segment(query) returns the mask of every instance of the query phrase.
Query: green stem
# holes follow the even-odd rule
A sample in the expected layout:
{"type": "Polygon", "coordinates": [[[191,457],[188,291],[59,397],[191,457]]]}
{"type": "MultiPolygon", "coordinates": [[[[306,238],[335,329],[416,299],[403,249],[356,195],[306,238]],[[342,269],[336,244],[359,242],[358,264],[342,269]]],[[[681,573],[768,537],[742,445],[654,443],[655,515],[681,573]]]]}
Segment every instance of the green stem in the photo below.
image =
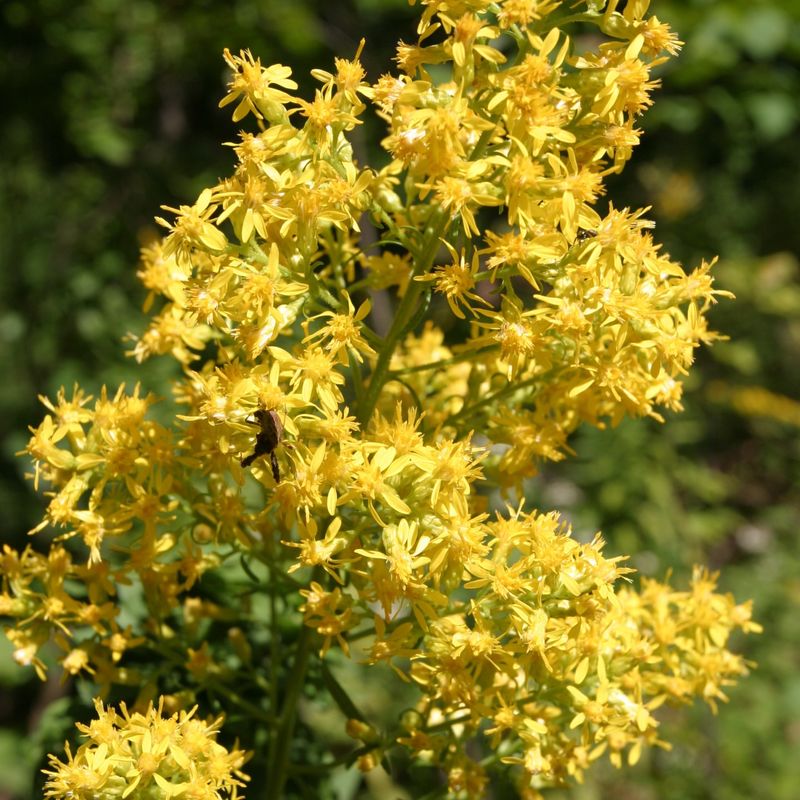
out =
{"type": "Polygon", "coordinates": [[[392,376],[390,372],[387,382],[395,381],[401,384],[409,392],[420,415],[421,416],[423,414],[424,410],[420,397],[413,387],[406,381],[399,377],[392,376]]]}
{"type": "Polygon", "coordinates": [[[469,157],[469,161],[473,162],[481,158],[495,133],[496,127],[484,130],[469,157]]]}
{"type": "MultiPolygon", "coordinates": [[[[402,336],[406,333],[410,322],[414,319],[418,300],[424,289],[422,282],[413,280],[417,276],[427,273],[431,267],[439,249],[441,238],[447,229],[450,219],[446,211],[440,208],[433,215],[426,231],[427,235],[415,264],[412,276],[405,294],[398,308],[390,330],[385,339],[367,390],[359,407],[358,418],[362,428],[366,426],[373,414],[382,388],[387,380],[391,358],[402,336]]],[[[494,134],[495,128],[483,131],[468,160],[474,161],[482,157],[494,134]]],[[[409,205],[413,199],[408,198],[409,205]]]]}
{"type": "Polygon", "coordinates": [[[357,407],[360,407],[363,396],[363,381],[361,367],[357,357],[352,350],[348,352],[349,363],[353,378],[353,388],[356,400],[357,407]]]}
{"type": "Polygon", "coordinates": [[[247,713],[251,719],[257,720],[270,725],[274,724],[275,719],[271,713],[265,711],[254,703],[250,703],[235,691],[231,689],[222,681],[206,679],[203,684],[204,688],[210,693],[216,693],[223,696],[231,703],[237,706],[247,713]]]}
{"type": "Polygon", "coordinates": [[[539,383],[545,383],[555,372],[555,368],[542,374],[526,380],[518,382],[509,381],[505,386],[491,394],[485,396],[471,405],[463,408],[458,412],[447,419],[447,425],[463,425],[465,420],[468,420],[483,408],[490,405],[500,399],[519,390],[534,386],[539,383]]]}
{"type": "Polygon", "coordinates": [[[401,338],[407,331],[407,326],[414,316],[419,297],[426,287],[422,282],[413,280],[417,275],[423,275],[430,269],[440,245],[441,237],[445,231],[449,222],[449,218],[445,211],[439,210],[434,215],[427,232],[427,237],[416,261],[412,277],[405,294],[397,310],[390,330],[386,336],[367,389],[359,408],[358,417],[362,428],[366,426],[373,414],[382,388],[387,380],[391,358],[401,338]]]}
{"type": "MultiPolygon", "coordinates": [[[[270,711],[277,719],[278,689],[278,666],[280,662],[280,645],[279,630],[277,618],[276,583],[274,578],[272,564],[270,564],[269,572],[270,576],[269,593],[270,615],[270,631],[269,656],[270,662],[269,695],[270,711]]],[[[271,737],[269,742],[268,763],[274,763],[276,737],[271,737]]]]}
{"type": "Polygon", "coordinates": [[[391,377],[396,377],[428,370],[446,368],[453,365],[465,362],[472,362],[482,356],[499,349],[499,345],[490,345],[479,350],[466,352],[457,356],[433,362],[401,368],[390,372],[391,377]]]}
{"type": "Polygon", "coordinates": [[[426,733],[432,733],[442,731],[467,721],[472,718],[472,714],[468,712],[464,716],[451,719],[429,726],[424,727],[426,733]]]}
{"type": "Polygon", "coordinates": [[[297,643],[295,659],[291,669],[289,681],[278,727],[274,734],[275,747],[271,748],[273,755],[268,766],[265,797],[269,800],[276,800],[283,796],[283,790],[288,774],[288,762],[297,713],[297,705],[305,682],[311,648],[313,630],[304,624],[297,643]]]}

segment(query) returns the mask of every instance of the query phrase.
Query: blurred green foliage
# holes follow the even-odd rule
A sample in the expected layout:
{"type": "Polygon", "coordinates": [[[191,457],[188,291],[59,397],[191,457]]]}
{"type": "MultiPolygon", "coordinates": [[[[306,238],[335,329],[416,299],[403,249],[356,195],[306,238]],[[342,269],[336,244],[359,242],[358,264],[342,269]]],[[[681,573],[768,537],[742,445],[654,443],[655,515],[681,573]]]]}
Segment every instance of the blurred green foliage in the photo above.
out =
{"type": "MultiPolygon", "coordinates": [[[[758,666],[716,718],[700,708],[665,715],[665,738],[677,744],[672,752],[652,751],[632,771],[597,770],[584,787],[551,798],[641,800],[794,800],[800,780],[800,549],[800,439],[797,424],[734,401],[742,387],[760,386],[785,397],[800,398],[800,267],[794,254],[800,253],[800,150],[800,0],[654,0],[652,8],[688,42],[682,56],[663,72],[664,87],[642,125],[647,134],[631,165],[609,188],[614,205],[651,206],[657,238],[672,255],[690,264],[719,253],[719,284],[737,293],[737,301],[721,300],[712,322],[732,339],[698,355],[698,365],[688,382],[686,412],[663,425],[631,420],[613,430],[584,430],[572,442],[577,457],[547,468],[529,486],[533,503],[567,512],[580,533],[603,529],[612,551],[635,554],[631,563],[645,575],[685,577],[695,561],[723,569],[723,587],[742,599],[751,597],[766,632],[746,645],[758,666]]],[[[156,361],[136,369],[124,358],[121,337],[144,326],[140,308],[144,295],[134,276],[138,246],[156,233],[152,219],[159,203],[183,203],[227,169],[231,155],[219,144],[236,138],[228,114],[215,108],[226,80],[220,51],[248,47],[264,61],[291,64],[302,88],[311,89],[310,67],[330,65],[333,53],[350,55],[365,35],[364,62],[372,79],[388,69],[396,38],[412,39],[414,11],[402,0],[293,1],[233,0],[225,5],[211,0],[6,0],[0,8],[0,35],[7,101],[1,134],[0,207],[0,364],[2,540],[19,545],[39,517],[39,502],[22,479],[26,464],[12,455],[26,442],[26,427],[42,416],[36,397],[77,381],[91,391],[135,376],[157,393],[168,393],[170,365],[156,361]]],[[[13,669],[5,652],[0,654],[0,794],[27,800],[43,752],[58,746],[73,724],[65,691],[13,669]]],[[[338,798],[381,797],[380,782],[349,775],[337,777],[338,798]]],[[[310,711],[323,737],[335,742],[337,725],[310,711]]]]}

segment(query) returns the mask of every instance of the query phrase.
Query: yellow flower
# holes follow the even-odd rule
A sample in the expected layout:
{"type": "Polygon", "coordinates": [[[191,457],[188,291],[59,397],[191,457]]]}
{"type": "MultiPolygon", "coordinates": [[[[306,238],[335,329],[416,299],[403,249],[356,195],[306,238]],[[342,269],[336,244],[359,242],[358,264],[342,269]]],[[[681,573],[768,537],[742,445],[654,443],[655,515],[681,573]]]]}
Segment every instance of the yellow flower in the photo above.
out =
{"type": "Polygon", "coordinates": [[[434,285],[434,290],[445,295],[449,306],[455,316],[464,320],[465,316],[458,303],[471,310],[470,299],[485,305],[491,305],[485,299],[471,290],[475,287],[475,277],[479,271],[480,265],[478,253],[474,253],[471,264],[467,264],[465,254],[463,250],[459,256],[449,242],[443,241],[453,260],[449,265],[436,267],[432,274],[415,277],[420,281],[432,281],[434,285]]]}
{"type": "Polygon", "coordinates": [[[333,354],[327,352],[318,346],[312,346],[297,356],[293,356],[281,348],[270,346],[269,352],[290,376],[290,383],[294,389],[298,389],[300,397],[307,403],[316,397],[325,408],[335,409],[343,399],[338,387],[344,384],[345,377],[335,369],[336,360],[333,354]]]}
{"type": "Polygon", "coordinates": [[[498,15],[499,26],[503,29],[507,29],[514,24],[526,29],[530,24],[538,20],[558,7],[560,0],[504,0],[498,15]]]}
{"type": "Polygon", "coordinates": [[[196,709],[162,717],[163,703],[156,709],[151,705],[145,713],[129,713],[123,703],[120,715],[99,701],[94,701],[98,719],[88,726],[77,725],[87,739],[73,755],[68,744],[66,763],[51,755],[45,788],[45,797],[63,800],[101,795],[109,800],[150,796],[156,785],[164,797],[181,796],[190,786],[197,796],[217,800],[236,797],[238,789],[248,777],[240,770],[248,755],[240,750],[227,751],[214,740],[222,719],[209,724],[192,718],[196,709]]]}
{"type": "Polygon", "coordinates": [[[430,558],[421,555],[428,546],[428,537],[418,535],[417,523],[403,519],[396,525],[391,525],[383,528],[382,533],[383,550],[373,550],[357,549],[356,553],[371,559],[386,560],[390,575],[404,588],[412,581],[419,586],[423,586],[423,581],[416,579],[422,577],[421,568],[430,562],[430,558]]]}
{"type": "Polygon", "coordinates": [[[297,83],[290,79],[291,69],[279,64],[263,68],[259,59],[254,59],[249,50],[241,50],[239,56],[233,56],[226,47],[223,57],[234,74],[229,84],[228,94],[220,101],[219,107],[223,107],[242,97],[233,113],[233,121],[238,122],[251,112],[260,120],[264,115],[270,122],[281,122],[288,118],[283,104],[294,98],[275,86],[291,89],[297,89],[297,83]]]}
{"type": "Polygon", "coordinates": [[[437,202],[449,213],[451,218],[460,217],[465,235],[469,237],[481,235],[474,216],[474,206],[500,206],[502,202],[494,185],[486,180],[478,181],[474,178],[484,177],[485,163],[474,163],[466,169],[464,176],[447,175],[432,184],[420,184],[423,189],[433,188],[437,202]]]}
{"type": "Polygon", "coordinates": [[[358,107],[363,105],[358,95],[360,94],[366,97],[372,97],[372,89],[364,82],[365,72],[359,60],[365,44],[365,40],[361,39],[354,58],[350,60],[336,57],[334,63],[336,70],[335,75],[320,69],[312,69],[311,74],[319,80],[323,81],[326,90],[330,91],[335,87],[338,93],[340,93],[351,106],[358,107]]]}
{"type": "Polygon", "coordinates": [[[382,527],[387,526],[376,509],[375,502],[379,502],[399,514],[404,515],[411,513],[411,509],[402,499],[389,482],[392,477],[401,473],[412,460],[410,455],[397,457],[393,446],[377,448],[370,458],[366,447],[356,452],[353,461],[353,470],[350,488],[346,493],[339,497],[338,505],[344,505],[355,499],[363,499],[366,503],[370,513],[378,525],[382,527]]]}
{"type": "Polygon", "coordinates": [[[317,538],[317,524],[313,519],[300,529],[299,542],[289,541],[282,542],[287,546],[296,548],[300,550],[298,561],[289,568],[288,573],[292,573],[304,566],[313,567],[320,566],[336,580],[342,581],[336,569],[347,560],[334,558],[335,554],[346,548],[348,544],[348,538],[338,535],[342,525],[342,517],[337,517],[332,520],[323,538],[317,538]]]}
{"type": "Polygon", "coordinates": [[[191,270],[192,256],[196,249],[205,249],[216,254],[224,251],[227,245],[227,238],[210,220],[217,209],[217,205],[211,202],[212,194],[211,190],[204,190],[192,207],[183,205],[176,209],[165,205],[163,208],[177,215],[175,222],[171,223],[160,217],[155,218],[157,222],[171,231],[163,244],[162,251],[164,259],[174,255],[177,265],[187,273],[191,270]]]}
{"type": "Polygon", "coordinates": [[[323,639],[323,643],[320,654],[324,656],[335,638],[345,653],[349,655],[349,648],[344,634],[355,627],[359,620],[359,615],[354,611],[351,598],[343,594],[339,588],[327,592],[318,582],[311,582],[309,589],[299,591],[306,601],[300,608],[304,616],[304,624],[316,630],[323,639]]]}
{"type": "Polygon", "coordinates": [[[307,325],[311,324],[315,319],[329,318],[325,325],[305,337],[304,342],[323,341],[325,349],[335,355],[339,363],[346,365],[351,354],[358,362],[363,362],[363,355],[370,357],[375,356],[375,351],[365,340],[362,332],[365,328],[363,321],[371,311],[371,304],[369,300],[363,302],[356,312],[349,295],[346,295],[347,313],[338,313],[326,311],[308,320],[307,325]]]}

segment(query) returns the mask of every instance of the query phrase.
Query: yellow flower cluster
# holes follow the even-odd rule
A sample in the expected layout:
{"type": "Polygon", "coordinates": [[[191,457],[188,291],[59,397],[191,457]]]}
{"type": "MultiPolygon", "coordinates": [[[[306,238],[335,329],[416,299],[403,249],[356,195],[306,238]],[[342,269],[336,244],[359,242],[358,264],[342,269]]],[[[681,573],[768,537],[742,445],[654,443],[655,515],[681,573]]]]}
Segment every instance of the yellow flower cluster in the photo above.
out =
{"type": "MultiPolygon", "coordinates": [[[[751,621],[749,604],[736,605],[732,597],[715,593],[717,577],[697,568],[689,590],[681,593],[660,582],[644,580],[640,594],[629,589],[613,591],[614,579],[629,570],[602,556],[599,536],[587,544],[578,544],[554,514],[536,517],[516,514],[491,522],[486,554],[466,566],[472,579],[463,584],[475,594],[428,625],[421,648],[411,627],[406,625],[404,646],[412,653],[410,675],[424,692],[419,718],[410,717],[404,742],[423,759],[448,766],[451,791],[458,794],[465,770],[470,776],[468,797],[481,797],[488,776],[457,744],[472,740],[479,732],[488,739],[501,763],[521,765],[520,790],[563,784],[569,777],[579,780],[590,763],[606,752],[615,766],[637,763],[643,745],[668,745],[657,737],[658,722],[651,713],[666,701],[684,703],[700,696],[716,710],[716,701],[726,699],[721,689],[748,671],[745,662],[725,648],[734,627],[757,632],[761,627],[751,621]]],[[[393,651],[379,634],[372,647],[372,661],[393,651]]]]}
{"type": "Polygon", "coordinates": [[[248,52],[224,54],[233,74],[222,106],[234,104],[234,122],[252,116],[256,130],[239,135],[234,173],[160,221],[168,234],[143,252],[141,272],[153,321],[132,348],[136,359],[170,353],[184,370],[175,387],[178,416],[171,428],[147,416],[155,398],[140,393],[60,394],[26,448],[52,498],[41,526],[61,531],[49,553],[4,551],[0,611],[16,621],[8,631],[18,661],[45,671],[38,651],[54,637],[65,672],[90,676],[107,693],[112,685],[138,686],[143,703],[162,691],[160,669],[126,659],[127,650],[148,648],[182,670],[191,693],[212,689],[245,708],[235,689],[250,682],[264,691],[267,710],[246,706],[258,723],[273,724],[269,786],[277,798],[287,777],[288,739],[313,633],[323,656],[333,644],[370,663],[386,662],[420,689],[420,704],[401,730],[367,743],[364,768],[397,743],[447,770],[452,796],[483,797],[488,765],[517,765],[521,792],[579,777],[602,752],[634,762],[643,744],[657,742],[654,708],[700,696],[712,704],[747,665],[726,649],[731,629],[757,630],[748,606],[714,592],[714,578],[698,571],[688,593],[651,581],[639,593],[614,588],[627,569],[602,554],[602,539],[579,543],[552,513],[486,513],[491,488],[517,492],[542,460],[563,458],[574,428],[680,408],[681,381],[699,344],[713,340],[703,315],[715,297],[707,263],[688,274],[655,245],[641,211],[596,209],[606,175],[622,169],[638,141],[637,116],[651,104],[652,69],[679,48],[674,34],[648,12],[649,0],[566,2],[555,0],[426,0],[415,45],[398,45],[398,71],[368,84],[358,56],[312,74],[322,83],[311,102],[295,96],[289,68],[263,65],[248,52]],[[386,166],[376,170],[357,164],[349,137],[369,104],[388,125],[386,166]],[[266,679],[258,667],[299,613],[304,623],[291,671],[274,662],[266,679]],[[200,599],[195,591],[209,572],[233,583],[226,598],[200,599]],[[249,603],[255,581],[271,600],[265,619],[249,603]],[[578,24],[595,25],[601,38],[569,35],[578,24]],[[473,759],[475,738],[491,749],[490,759],[473,759]],[[132,592],[145,611],[120,614],[132,592]],[[227,635],[206,636],[213,621],[225,621],[227,635]],[[385,326],[376,301],[395,309],[385,326]]]}
{"type": "Polygon", "coordinates": [[[76,725],[86,740],[73,755],[68,744],[66,763],[50,755],[50,769],[44,771],[48,777],[43,796],[57,800],[113,800],[127,798],[142,800],[158,797],[167,800],[177,797],[211,800],[235,799],[246,778],[241,769],[247,754],[237,749],[229,752],[214,740],[222,720],[207,723],[194,717],[194,710],[163,716],[163,705],[156,709],[151,706],[143,713],[130,713],[123,703],[119,712],[96,701],[97,718],[87,725],[76,725]]]}

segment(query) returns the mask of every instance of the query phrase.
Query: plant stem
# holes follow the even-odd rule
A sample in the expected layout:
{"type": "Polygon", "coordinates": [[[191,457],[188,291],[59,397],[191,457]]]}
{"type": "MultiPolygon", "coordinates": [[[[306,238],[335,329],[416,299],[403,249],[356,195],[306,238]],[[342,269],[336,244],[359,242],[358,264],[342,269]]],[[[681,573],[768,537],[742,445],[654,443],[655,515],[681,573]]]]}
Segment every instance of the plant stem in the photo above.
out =
{"type": "Polygon", "coordinates": [[[278,800],[282,795],[287,776],[289,757],[297,711],[297,704],[303,689],[311,648],[313,630],[304,624],[298,639],[295,657],[291,670],[285,698],[278,727],[274,734],[275,747],[270,749],[274,755],[268,767],[265,796],[266,800],[278,800]]]}
{"type": "MultiPolygon", "coordinates": [[[[279,629],[277,619],[277,611],[276,594],[277,588],[272,563],[269,567],[270,582],[269,587],[270,621],[270,629],[269,658],[270,662],[269,693],[269,705],[271,713],[277,719],[278,714],[277,703],[278,699],[277,695],[280,658],[280,648],[279,629]]],[[[268,752],[268,764],[274,763],[275,759],[276,737],[270,737],[268,752]]]]}
{"type": "Polygon", "coordinates": [[[481,409],[508,395],[520,390],[528,388],[540,383],[544,383],[554,374],[556,370],[549,370],[546,372],[520,382],[508,381],[505,386],[490,394],[486,395],[471,405],[465,406],[455,414],[448,418],[447,425],[461,425],[481,409]]]}
{"type": "Polygon", "coordinates": [[[463,353],[453,357],[432,362],[405,367],[390,372],[391,377],[397,377],[428,370],[445,368],[459,363],[468,362],[475,360],[480,356],[490,353],[499,349],[499,345],[493,344],[480,349],[463,353]]]}
{"type": "Polygon", "coordinates": [[[424,274],[430,269],[440,245],[440,240],[449,222],[449,217],[443,210],[439,210],[434,215],[426,232],[427,235],[415,264],[413,274],[405,294],[396,312],[391,328],[386,336],[362,403],[360,403],[358,417],[362,428],[367,425],[375,409],[381,390],[387,379],[391,358],[401,338],[407,331],[407,327],[414,315],[419,297],[425,287],[422,282],[412,279],[418,275],[424,274]]]}
{"type": "MultiPolygon", "coordinates": [[[[401,337],[407,332],[407,327],[414,316],[418,299],[423,290],[422,282],[413,280],[416,276],[424,274],[430,269],[438,251],[441,239],[447,228],[451,219],[444,209],[439,208],[432,217],[426,231],[427,237],[416,260],[410,282],[397,311],[390,330],[386,336],[366,393],[359,407],[358,419],[363,429],[368,423],[375,409],[381,390],[387,379],[391,358],[401,337]]],[[[468,160],[474,161],[482,157],[494,134],[495,128],[483,131],[468,160]]]]}

